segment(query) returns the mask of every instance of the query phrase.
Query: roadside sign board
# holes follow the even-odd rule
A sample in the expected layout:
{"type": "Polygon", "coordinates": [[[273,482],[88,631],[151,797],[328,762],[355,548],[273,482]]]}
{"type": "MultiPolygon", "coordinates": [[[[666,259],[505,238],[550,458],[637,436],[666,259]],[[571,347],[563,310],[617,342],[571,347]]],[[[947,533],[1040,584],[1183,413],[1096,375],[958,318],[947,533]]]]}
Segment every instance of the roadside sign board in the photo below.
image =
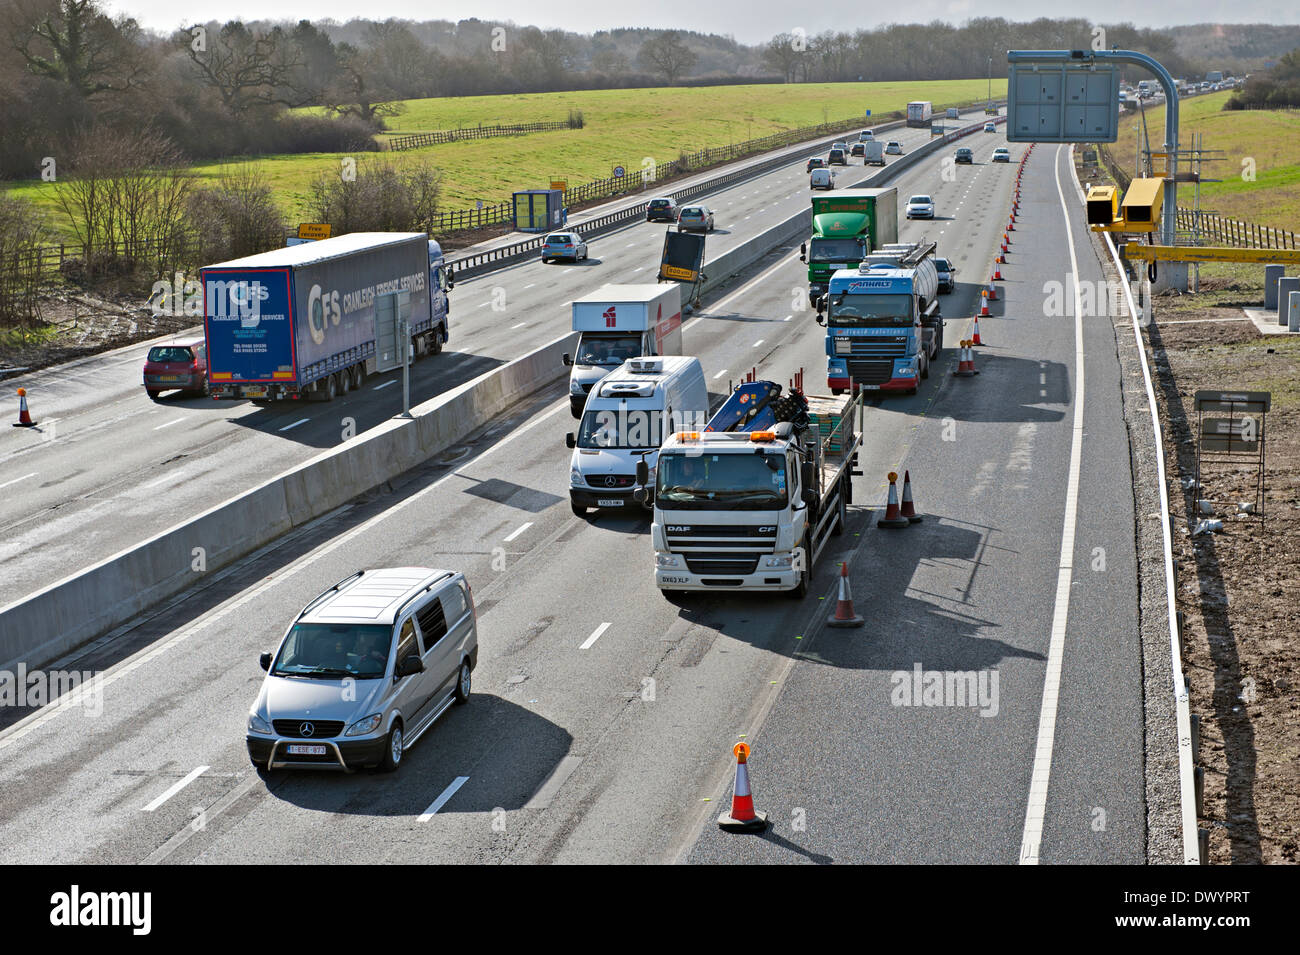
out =
{"type": "Polygon", "coordinates": [[[553,190],[558,190],[562,192],[567,190],[567,179],[551,179],[548,187],[553,190]]]}
{"type": "Polygon", "coordinates": [[[1016,59],[1009,68],[1006,138],[1011,142],[1078,143],[1115,142],[1118,136],[1120,71],[1113,64],[1081,61],[1016,59]]]}
{"type": "Polygon", "coordinates": [[[301,239],[312,240],[327,239],[331,237],[331,225],[327,223],[303,223],[298,226],[297,238],[301,239]]]}
{"type": "Polygon", "coordinates": [[[699,278],[704,254],[705,236],[697,234],[666,231],[665,241],[659,274],[659,278],[685,282],[696,282],[699,278]]]}
{"type": "Polygon", "coordinates": [[[1263,480],[1266,468],[1266,418],[1271,406],[1271,392],[1257,391],[1198,390],[1194,396],[1194,407],[1197,418],[1196,474],[1194,486],[1199,494],[1208,494],[1201,482],[1204,471],[1210,464],[1231,467],[1234,477],[1228,479],[1231,484],[1240,481],[1242,475],[1254,471],[1253,489],[1254,513],[1263,518],[1264,494],[1263,480]]]}
{"type": "Polygon", "coordinates": [[[1233,392],[1225,391],[1198,390],[1194,397],[1196,412],[1215,411],[1264,413],[1271,409],[1271,392],[1237,391],[1233,392]]]}

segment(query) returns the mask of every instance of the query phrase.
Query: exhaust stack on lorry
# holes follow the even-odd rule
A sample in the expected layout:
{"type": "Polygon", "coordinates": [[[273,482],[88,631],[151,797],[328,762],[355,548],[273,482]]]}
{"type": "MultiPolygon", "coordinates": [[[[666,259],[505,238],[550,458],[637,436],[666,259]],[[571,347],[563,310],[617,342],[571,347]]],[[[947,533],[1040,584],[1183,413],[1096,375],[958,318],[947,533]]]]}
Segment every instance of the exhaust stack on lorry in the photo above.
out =
{"type": "Polygon", "coordinates": [[[407,320],[413,355],[439,352],[448,338],[448,295],[451,279],[439,245],[422,233],[356,233],[282,248],[201,269],[210,392],[214,398],[266,400],[312,398],[326,401],[356,385],[386,357],[390,368],[397,342],[381,342],[382,326],[376,323],[376,314],[398,314],[407,320]]]}

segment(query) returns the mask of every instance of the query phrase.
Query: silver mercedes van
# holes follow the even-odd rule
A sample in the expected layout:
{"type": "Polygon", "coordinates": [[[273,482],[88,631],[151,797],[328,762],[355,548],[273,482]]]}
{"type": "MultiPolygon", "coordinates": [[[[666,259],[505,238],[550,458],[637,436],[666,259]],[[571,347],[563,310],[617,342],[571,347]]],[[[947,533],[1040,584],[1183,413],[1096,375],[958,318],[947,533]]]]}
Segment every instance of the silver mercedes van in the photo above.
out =
{"type": "Polygon", "coordinates": [[[467,703],[478,652],[476,619],[471,588],[462,573],[414,566],[358,571],[318,596],[294,620],[274,653],[262,653],[259,664],[268,672],[248,718],[246,738],[250,759],[257,769],[301,768],[353,771],[374,766],[387,773],[398,769],[404,753],[453,703],[467,703]]]}

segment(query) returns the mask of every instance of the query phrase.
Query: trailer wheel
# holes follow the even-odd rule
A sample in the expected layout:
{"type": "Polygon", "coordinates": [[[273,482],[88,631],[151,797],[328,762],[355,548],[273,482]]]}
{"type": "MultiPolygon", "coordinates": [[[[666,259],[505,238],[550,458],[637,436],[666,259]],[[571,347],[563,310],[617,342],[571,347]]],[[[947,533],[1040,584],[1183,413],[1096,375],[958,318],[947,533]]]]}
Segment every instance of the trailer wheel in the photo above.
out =
{"type": "Polygon", "coordinates": [[[432,354],[439,354],[442,350],[444,342],[444,332],[440,329],[435,329],[432,335],[432,344],[430,350],[432,354]]]}
{"type": "Polygon", "coordinates": [[[336,397],[338,387],[335,375],[329,375],[320,381],[317,391],[323,395],[322,400],[327,402],[331,401],[336,397]]]}
{"type": "Polygon", "coordinates": [[[353,390],[360,390],[364,383],[365,377],[365,368],[364,363],[358,363],[352,367],[351,371],[352,385],[353,390]]]}
{"type": "Polygon", "coordinates": [[[338,391],[340,395],[346,395],[351,387],[351,375],[348,369],[344,369],[336,374],[338,381],[338,391]]]}

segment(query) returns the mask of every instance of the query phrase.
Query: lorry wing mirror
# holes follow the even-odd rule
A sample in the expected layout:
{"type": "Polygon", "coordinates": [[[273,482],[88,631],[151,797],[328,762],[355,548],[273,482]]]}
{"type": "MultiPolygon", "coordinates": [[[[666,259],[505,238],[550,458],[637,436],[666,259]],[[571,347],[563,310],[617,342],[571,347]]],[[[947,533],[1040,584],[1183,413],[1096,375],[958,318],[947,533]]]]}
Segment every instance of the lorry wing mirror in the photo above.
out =
{"type": "Polygon", "coordinates": [[[454,271],[448,267],[445,274],[446,276],[446,287],[448,291],[452,290],[454,287],[454,271]]]}
{"type": "Polygon", "coordinates": [[[806,262],[807,248],[807,242],[801,243],[800,250],[800,260],[806,262]]]}
{"type": "Polygon", "coordinates": [[[643,488],[648,483],[649,477],[649,470],[648,465],[644,459],[637,462],[636,469],[636,482],[643,488]]]}
{"type": "Polygon", "coordinates": [[[574,433],[570,432],[566,433],[565,442],[567,448],[572,449],[576,447],[576,441],[574,433]]]}
{"type": "Polygon", "coordinates": [[[804,498],[807,499],[813,491],[814,475],[814,465],[812,461],[805,461],[801,463],[800,479],[804,498]]]}
{"type": "Polygon", "coordinates": [[[567,366],[571,366],[573,363],[571,355],[565,352],[562,356],[562,361],[563,365],[567,366]]]}

